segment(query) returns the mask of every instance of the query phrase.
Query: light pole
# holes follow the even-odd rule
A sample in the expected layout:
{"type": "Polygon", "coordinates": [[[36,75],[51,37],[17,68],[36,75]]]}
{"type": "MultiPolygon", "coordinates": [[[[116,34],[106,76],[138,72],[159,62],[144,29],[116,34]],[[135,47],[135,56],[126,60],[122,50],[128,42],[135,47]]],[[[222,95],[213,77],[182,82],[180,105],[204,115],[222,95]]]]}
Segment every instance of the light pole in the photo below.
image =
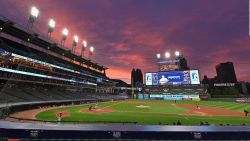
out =
{"type": "Polygon", "coordinates": [[[170,58],[170,56],[171,56],[169,52],[166,52],[165,55],[166,58],[170,58]]]}
{"type": "Polygon", "coordinates": [[[56,23],[53,19],[50,19],[48,23],[48,34],[49,40],[51,37],[51,35],[54,30],[56,23]]]}
{"type": "Polygon", "coordinates": [[[92,45],[89,50],[89,54],[88,59],[91,60],[91,56],[92,56],[94,51],[94,47],[92,45]]]}
{"type": "Polygon", "coordinates": [[[133,77],[130,79],[132,79],[131,83],[132,81],[131,87],[132,85],[132,94],[133,100],[135,98],[134,95],[135,95],[134,90],[134,82],[133,77]]]}
{"type": "Polygon", "coordinates": [[[179,70],[181,68],[181,64],[180,61],[181,57],[180,56],[180,52],[179,51],[175,51],[176,60],[178,60],[178,63],[177,63],[179,70]]]}
{"type": "Polygon", "coordinates": [[[72,53],[76,52],[75,51],[75,49],[77,45],[79,39],[77,35],[74,35],[73,40],[72,49],[72,53]]]}
{"type": "Polygon", "coordinates": [[[156,55],[157,58],[158,70],[160,70],[160,66],[159,62],[161,57],[161,55],[162,54],[158,53],[156,55]]]}
{"type": "Polygon", "coordinates": [[[156,55],[158,61],[161,57],[161,54],[159,53],[156,55]]]}
{"type": "Polygon", "coordinates": [[[64,47],[65,42],[67,38],[69,32],[67,28],[64,28],[62,31],[62,35],[61,46],[64,47]]]}
{"type": "Polygon", "coordinates": [[[34,6],[32,8],[31,6],[30,14],[28,22],[28,30],[31,30],[33,25],[33,24],[37,18],[39,14],[39,10],[34,6]]]}
{"type": "Polygon", "coordinates": [[[87,41],[85,39],[82,43],[81,57],[84,57],[84,53],[87,47],[87,41]]]}
{"type": "Polygon", "coordinates": [[[179,51],[175,51],[175,56],[178,57],[180,56],[180,52],[179,51]]]}

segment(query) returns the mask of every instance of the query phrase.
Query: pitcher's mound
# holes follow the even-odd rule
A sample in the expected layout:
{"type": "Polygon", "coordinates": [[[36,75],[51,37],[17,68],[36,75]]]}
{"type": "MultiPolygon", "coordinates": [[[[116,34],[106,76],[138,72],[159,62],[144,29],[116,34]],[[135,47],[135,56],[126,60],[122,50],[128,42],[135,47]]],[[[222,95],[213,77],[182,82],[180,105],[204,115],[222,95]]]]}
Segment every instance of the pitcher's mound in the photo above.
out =
{"type": "Polygon", "coordinates": [[[149,108],[151,106],[141,105],[139,105],[135,107],[139,108],[149,108]]]}

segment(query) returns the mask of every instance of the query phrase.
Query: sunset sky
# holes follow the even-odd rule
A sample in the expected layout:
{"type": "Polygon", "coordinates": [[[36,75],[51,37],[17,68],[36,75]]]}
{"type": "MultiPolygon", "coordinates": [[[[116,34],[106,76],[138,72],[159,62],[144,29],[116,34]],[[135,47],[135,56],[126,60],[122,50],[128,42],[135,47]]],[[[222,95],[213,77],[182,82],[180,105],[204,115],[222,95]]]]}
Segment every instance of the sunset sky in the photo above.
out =
{"type": "MultiPolygon", "coordinates": [[[[56,28],[52,36],[55,41],[59,41],[61,37],[61,30],[66,26],[69,30],[69,36],[66,42],[67,47],[71,47],[74,33],[79,36],[80,42],[85,39],[95,46],[95,51],[93,57],[93,61],[108,67],[107,73],[108,77],[121,79],[130,83],[130,73],[132,68],[140,68],[143,72],[152,71],[157,71],[156,58],[156,54],[168,51],[173,52],[178,49],[186,58],[191,69],[200,69],[201,76],[206,75],[213,77],[216,75],[215,70],[215,65],[221,62],[232,61],[234,64],[238,79],[241,81],[250,81],[250,38],[248,34],[248,0],[0,0],[0,14],[22,25],[26,26],[31,6],[35,6],[41,11],[35,25],[34,30],[46,35],[48,19],[53,18],[56,22],[56,28]]],[[[80,53],[80,43],[77,52],[80,53]]]]}

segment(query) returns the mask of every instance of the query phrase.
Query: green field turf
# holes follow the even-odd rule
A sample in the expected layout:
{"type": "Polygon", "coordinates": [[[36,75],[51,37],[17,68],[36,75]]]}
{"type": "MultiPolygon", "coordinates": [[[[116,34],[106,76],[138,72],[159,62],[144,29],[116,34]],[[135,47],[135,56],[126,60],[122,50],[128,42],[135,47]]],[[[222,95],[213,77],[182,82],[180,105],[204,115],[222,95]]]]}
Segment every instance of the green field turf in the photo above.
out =
{"type": "MultiPolygon", "coordinates": [[[[149,102],[157,102],[157,104],[147,103],[142,105],[151,107],[147,108],[137,108],[136,106],[141,105],[137,103],[112,102],[99,103],[97,108],[107,107],[112,108],[115,112],[103,113],[83,113],[79,111],[82,109],[87,109],[90,105],[82,105],[70,107],[59,108],[42,112],[36,115],[36,118],[40,120],[57,120],[56,115],[55,117],[57,111],[61,111],[66,110],[70,113],[70,116],[64,117],[61,121],[78,121],[82,123],[95,123],[112,122],[110,123],[117,122],[137,122],[138,124],[142,124],[153,125],[161,123],[162,124],[167,124],[171,125],[179,119],[184,125],[199,125],[201,121],[203,122],[207,122],[212,125],[217,125],[221,124],[225,125],[227,124],[234,125],[238,125],[245,124],[250,125],[250,117],[244,117],[242,114],[242,117],[228,116],[199,116],[177,115],[180,114],[187,114],[188,112],[187,110],[173,105],[175,103],[172,101],[158,101],[150,100],[149,102]]],[[[228,109],[235,110],[243,112],[244,109],[250,109],[250,104],[227,102],[200,101],[198,105],[206,106],[223,108],[228,109]]],[[[191,104],[195,106],[196,102],[192,101],[177,101],[177,103],[182,104],[191,104]]],[[[147,102],[146,100],[128,100],[131,102],[147,102]]]]}

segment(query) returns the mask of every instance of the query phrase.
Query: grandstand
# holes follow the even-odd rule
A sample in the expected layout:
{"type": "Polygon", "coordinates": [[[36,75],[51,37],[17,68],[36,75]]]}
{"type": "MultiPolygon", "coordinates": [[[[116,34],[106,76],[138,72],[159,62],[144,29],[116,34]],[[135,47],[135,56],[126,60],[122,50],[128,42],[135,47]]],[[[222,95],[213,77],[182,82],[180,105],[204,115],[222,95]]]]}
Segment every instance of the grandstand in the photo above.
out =
{"type": "Polygon", "coordinates": [[[1,94],[0,103],[9,102],[41,101],[62,100],[91,99],[102,98],[107,98],[109,93],[110,94],[114,93],[113,88],[116,83],[107,77],[105,73],[107,67],[95,63],[89,59],[73,54],[71,51],[64,48],[53,41],[38,34],[4,17],[0,17],[0,84],[1,94]]]}

